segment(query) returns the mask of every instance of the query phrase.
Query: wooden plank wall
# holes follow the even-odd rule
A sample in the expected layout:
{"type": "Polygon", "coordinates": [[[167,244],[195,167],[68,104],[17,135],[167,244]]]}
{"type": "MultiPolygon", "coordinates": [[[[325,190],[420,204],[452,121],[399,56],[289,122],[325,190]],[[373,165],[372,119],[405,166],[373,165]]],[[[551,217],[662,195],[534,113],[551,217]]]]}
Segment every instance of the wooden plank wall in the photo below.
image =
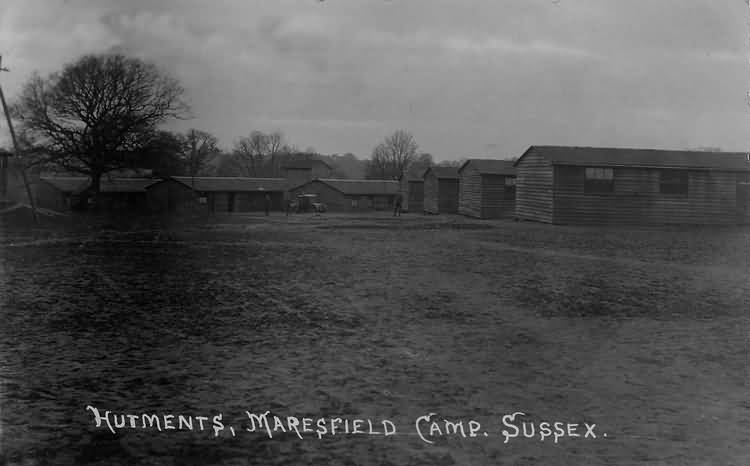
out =
{"type": "Polygon", "coordinates": [[[459,180],[453,179],[438,179],[438,213],[458,213],[459,195],[459,180]]]}
{"type": "Polygon", "coordinates": [[[506,175],[482,175],[481,180],[481,218],[507,218],[515,215],[515,198],[507,199],[506,190],[506,175]]]}
{"type": "Polygon", "coordinates": [[[565,224],[723,224],[745,223],[747,219],[742,213],[738,213],[737,200],[737,182],[745,178],[746,174],[726,171],[689,171],[688,194],[660,194],[660,173],[659,169],[621,168],[614,169],[614,193],[584,193],[584,167],[564,166],[555,166],[554,223],[565,224]]]}
{"type": "Polygon", "coordinates": [[[438,196],[438,180],[431,171],[424,177],[423,206],[425,212],[435,214],[439,213],[438,196]]]}
{"type": "Polygon", "coordinates": [[[533,149],[523,156],[517,166],[516,191],[516,199],[515,204],[516,218],[549,223],[553,223],[553,168],[550,162],[533,149]]]}
{"type": "Polygon", "coordinates": [[[476,168],[473,163],[469,162],[463,169],[460,174],[459,193],[459,203],[458,212],[463,215],[478,218],[482,218],[482,176],[476,168]]]}
{"type": "Polygon", "coordinates": [[[424,211],[424,182],[410,181],[408,183],[408,196],[406,196],[405,200],[408,199],[408,203],[407,208],[409,212],[420,212],[420,213],[424,211]]]}

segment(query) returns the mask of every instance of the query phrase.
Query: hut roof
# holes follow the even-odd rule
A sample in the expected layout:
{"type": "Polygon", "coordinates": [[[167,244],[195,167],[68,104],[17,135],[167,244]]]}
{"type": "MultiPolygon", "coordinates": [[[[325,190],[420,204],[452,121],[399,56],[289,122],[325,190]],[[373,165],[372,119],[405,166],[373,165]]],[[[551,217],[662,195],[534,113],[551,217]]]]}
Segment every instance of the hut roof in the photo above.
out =
{"type": "Polygon", "coordinates": [[[459,177],[458,169],[454,167],[435,166],[427,169],[424,174],[424,177],[431,173],[438,179],[458,179],[459,177]]]}
{"type": "MultiPolygon", "coordinates": [[[[119,192],[128,193],[145,192],[146,188],[160,181],[160,179],[150,178],[109,178],[105,176],[100,179],[100,192],[105,193],[112,193],[119,192]]],[[[70,194],[77,194],[82,192],[90,187],[91,181],[89,177],[57,176],[41,176],[40,179],[50,184],[62,192],[70,194]]]]}
{"type": "Polygon", "coordinates": [[[509,175],[516,175],[516,170],[514,166],[514,161],[493,159],[467,159],[458,170],[459,174],[469,165],[474,166],[480,174],[509,175]]]}
{"type": "Polygon", "coordinates": [[[735,152],[723,152],[646,149],[584,147],[568,146],[532,146],[516,161],[516,165],[533,149],[554,164],[567,165],[605,166],[664,168],[700,169],[714,169],[750,171],[750,161],[747,153],[735,152]]]}
{"type": "Polygon", "coordinates": [[[186,176],[175,176],[171,178],[189,187],[193,188],[197,191],[206,192],[236,192],[259,191],[286,191],[286,180],[282,178],[261,178],[239,177],[218,177],[198,176],[194,177],[186,176]]]}
{"type": "Polygon", "coordinates": [[[400,185],[398,181],[390,180],[372,180],[358,179],[354,180],[348,179],[317,179],[304,184],[312,183],[317,181],[323,183],[340,192],[347,195],[394,195],[400,193],[400,185]]]}

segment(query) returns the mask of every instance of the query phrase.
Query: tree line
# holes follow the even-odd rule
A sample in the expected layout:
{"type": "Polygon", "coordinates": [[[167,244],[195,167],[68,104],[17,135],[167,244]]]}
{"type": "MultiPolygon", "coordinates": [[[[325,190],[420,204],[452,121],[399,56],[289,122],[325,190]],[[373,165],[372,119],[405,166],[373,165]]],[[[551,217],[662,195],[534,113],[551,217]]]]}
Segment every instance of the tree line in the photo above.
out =
{"type": "Polygon", "coordinates": [[[101,176],[122,169],[151,169],[155,174],[196,176],[201,175],[266,177],[281,177],[283,165],[290,160],[302,158],[320,158],[333,167],[335,177],[352,178],[401,179],[406,176],[414,176],[435,163],[430,154],[421,152],[413,136],[408,131],[398,130],[375,146],[368,160],[361,160],[352,154],[323,155],[310,148],[302,150],[286,141],[283,133],[255,131],[237,139],[229,150],[220,149],[218,139],[208,132],[197,129],[180,132],[166,131],[162,126],[171,121],[192,118],[191,109],[185,98],[185,90],[177,80],[165,73],[152,63],[122,54],[90,54],[63,66],[62,70],[43,77],[36,73],[26,82],[10,111],[17,128],[21,165],[25,168],[48,168],[86,175],[92,179],[92,192],[97,195],[101,176]]]}

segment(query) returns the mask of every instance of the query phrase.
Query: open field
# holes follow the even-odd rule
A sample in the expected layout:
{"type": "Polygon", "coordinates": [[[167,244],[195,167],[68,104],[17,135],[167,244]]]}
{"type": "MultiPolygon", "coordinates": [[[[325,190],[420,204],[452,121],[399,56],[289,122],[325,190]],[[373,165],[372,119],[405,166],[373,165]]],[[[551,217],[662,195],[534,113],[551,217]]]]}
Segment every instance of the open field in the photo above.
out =
{"type": "Polygon", "coordinates": [[[748,310],[750,302],[750,228],[633,229],[556,227],[508,221],[482,222],[454,217],[390,216],[235,216],[202,224],[117,226],[101,230],[80,226],[46,226],[32,231],[5,225],[0,242],[0,358],[1,442],[0,464],[92,464],[241,465],[245,464],[418,465],[750,465],[750,393],[748,389],[748,310]],[[213,431],[120,430],[116,435],[95,426],[87,404],[118,413],[222,415],[226,425],[246,422],[245,410],[289,416],[389,419],[399,428],[395,436],[266,436],[246,432],[214,438],[213,431]],[[597,438],[515,439],[503,444],[501,416],[520,410],[531,420],[579,423],[596,423],[597,438]],[[432,412],[452,419],[477,420],[489,435],[475,438],[444,437],[429,446],[414,435],[414,419],[432,412]]]}

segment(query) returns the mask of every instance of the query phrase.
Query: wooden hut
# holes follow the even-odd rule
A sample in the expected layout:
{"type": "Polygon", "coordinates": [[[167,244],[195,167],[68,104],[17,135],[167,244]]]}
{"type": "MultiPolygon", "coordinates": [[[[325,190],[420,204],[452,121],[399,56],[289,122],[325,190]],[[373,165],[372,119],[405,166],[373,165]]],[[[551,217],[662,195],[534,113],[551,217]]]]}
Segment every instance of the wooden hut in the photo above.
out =
{"type": "Polygon", "coordinates": [[[407,180],[407,191],[404,197],[404,210],[408,212],[424,212],[424,178],[411,178],[407,180]]]}
{"type": "Polygon", "coordinates": [[[155,213],[180,213],[208,211],[207,197],[202,197],[187,184],[172,178],[165,178],[147,188],[147,197],[150,210],[155,213]]]}
{"type": "Polygon", "coordinates": [[[750,216],[750,163],[747,153],[555,146],[531,146],[516,162],[516,216],[521,219],[560,224],[728,224],[747,223],[750,216]]]}
{"type": "MultiPolygon", "coordinates": [[[[78,176],[39,176],[40,182],[35,184],[33,192],[37,206],[58,210],[85,208],[87,200],[91,197],[91,181],[88,177],[78,176]]],[[[128,211],[135,213],[149,211],[146,193],[147,188],[151,185],[157,183],[160,179],[150,178],[110,177],[105,175],[100,179],[99,194],[97,201],[97,209],[102,210],[128,211]]]]}
{"type": "MultiPolygon", "coordinates": [[[[271,210],[283,210],[286,187],[286,180],[282,178],[215,177],[203,176],[199,177],[181,176],[169,177],[195,192],[199,203],[205,204],[208,211],[212,213],[264,211],[265,207],[265,195],[271,197],[271,210]]],[[[163,192],[155,192],[152,196],[152,203],[157,203],[162,206],[186,200],[184,192],[166,189],[166,193],[178,196],[171,201],[162,199],[163,192]]]]}
{"type": "Polygon", "coordinates": [[[317,179],[296,187],[291,190],[292,197],[307,194],[315,194],[319,202],[325,203],[328,211],[351,212],[393,209],[395,197],[399,194],[399,182],[392,180],[356,180],[334,179],[317,179]]]}
{"type": "Polygon", "coordinates": [[[458,170],[460,180],[459,185],[459,213],[467,216],[485,219],[511,217],[515,214],[515,176],[516,171],[512,161],[488,159],[468,159],[458,170]]]}
{"type": "Polygon", "coordinates": [[[423,208],[424,212],[433,214],[444,213],[458,213],[459,185],[458,168],[437,166],[431,167],[425,171],[423,179],[423,208]]]}

